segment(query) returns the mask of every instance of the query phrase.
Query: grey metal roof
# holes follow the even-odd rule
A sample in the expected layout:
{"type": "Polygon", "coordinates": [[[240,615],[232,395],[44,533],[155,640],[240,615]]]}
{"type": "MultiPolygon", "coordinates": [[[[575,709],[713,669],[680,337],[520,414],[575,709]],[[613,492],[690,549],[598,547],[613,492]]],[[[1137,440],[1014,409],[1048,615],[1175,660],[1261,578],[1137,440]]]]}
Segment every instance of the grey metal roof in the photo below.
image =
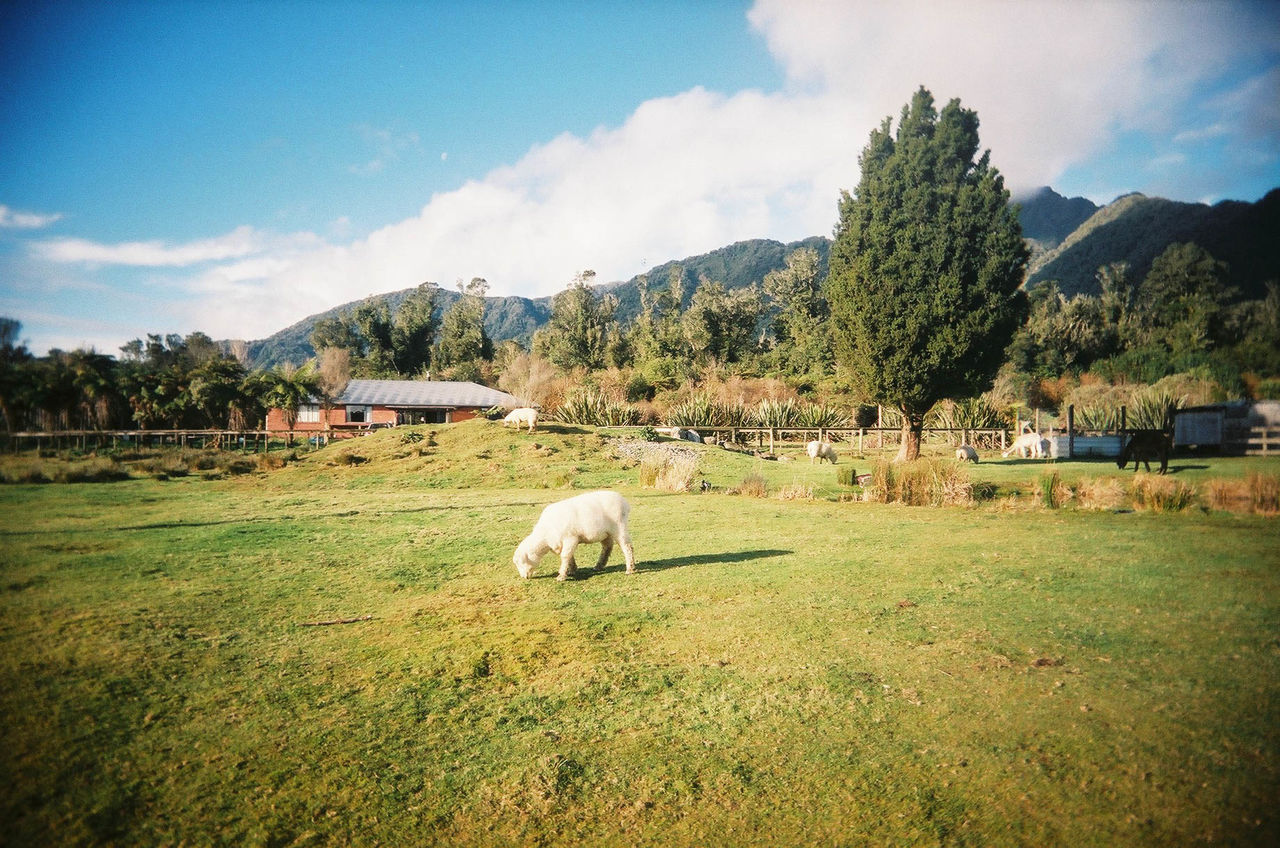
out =
{"type": "Polygon", "coordinates": [[[494,406],[517,407],[523,404],[510,394],[469,382],[388,380],[352,380],[337,401],[341,405],[371,405],[397,407],[465,407],[486,408],[494,406]]]}

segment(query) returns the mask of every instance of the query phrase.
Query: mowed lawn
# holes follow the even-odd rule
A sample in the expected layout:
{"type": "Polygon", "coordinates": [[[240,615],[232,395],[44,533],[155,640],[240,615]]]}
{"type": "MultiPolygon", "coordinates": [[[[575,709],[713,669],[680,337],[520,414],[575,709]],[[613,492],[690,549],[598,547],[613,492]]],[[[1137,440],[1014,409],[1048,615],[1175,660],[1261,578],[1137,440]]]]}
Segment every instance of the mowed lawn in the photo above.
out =
{"type": "MultiPolygon", "coordinates": [[[[640,490],[635,470],[585,462],[568,485],[614,485],[630,499],[639,573],[624,575],[619,554],[603,572],[558,584],[551,556],[532,581],[520,581],[509,556],[546,503],[573,493],[566,488],[438,487],[429,479],[386,470],[292,468],[252,478],[0,486],[0,815],[9,845],[233,845],[1274,845],[1280,837],[1280,520],[1192,508],[1181,512],[1055,510],[1002,503],[933,508],[640,490]]],[[[593,562],[597,547],[583,547],[580,566],[593,562]]]]}

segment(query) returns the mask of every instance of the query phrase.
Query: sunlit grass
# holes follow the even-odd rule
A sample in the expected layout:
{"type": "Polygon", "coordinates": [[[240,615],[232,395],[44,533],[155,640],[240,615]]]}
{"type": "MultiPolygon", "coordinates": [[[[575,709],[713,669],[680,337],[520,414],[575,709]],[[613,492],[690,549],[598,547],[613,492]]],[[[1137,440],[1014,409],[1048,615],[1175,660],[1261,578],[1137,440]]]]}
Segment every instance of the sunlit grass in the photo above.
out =
{"type": "MultiPolygon", "coordinates": [[[[1269,844],[1277,834],[1277,644],[1280,526],[1274,518],[1189,508],[1175,514],[1083,507],[1079,494],[1055,511],[1039,506],[1037,481],[1048,465],[983,463],[969,472],[1026,502],[938,508],[839,502],[834,469],[707,450],[702,469],[717,491],[681,494],[639,488],[636,470],[613,461],[594,433],[496,434],[478,426],[439,432],[432,454],[415,453],[427,441],[360,441],[365,463],[344,466],[323,450],[281,471],[206,482],[200,478],[0,487],[0,712],[4,717],[0,813],[15,844],[799,845],[828,844],[1118,845],[1269,844]],[[596,485],[619,488],[630,500],[639,573],[626,576],[619,559],[570,583],[519,579],[509,555],[547,502],[596,485]],[[755,499],[721,493],[755,473],[774,491],[812,486],[813,499],[755,499]],[[302,624],[367,616],[372,620],[310,628],[302,624]]],[[[1174,478],[1194,483],[1275,466],[1199,461],[1174,478]]],[[[1077,486],[1088,470],[1057,462],[1062,485],[1077,486]]]]}

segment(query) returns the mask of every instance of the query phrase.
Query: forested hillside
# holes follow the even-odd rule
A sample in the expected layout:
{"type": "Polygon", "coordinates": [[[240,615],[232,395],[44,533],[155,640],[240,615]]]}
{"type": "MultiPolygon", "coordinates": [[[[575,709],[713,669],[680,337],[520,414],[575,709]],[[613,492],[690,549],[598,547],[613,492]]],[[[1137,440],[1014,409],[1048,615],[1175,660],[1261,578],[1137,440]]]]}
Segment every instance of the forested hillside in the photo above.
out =
{"type": "MultiPolygon", "coordinates": [[[[824,276],[830,241],[822,237],[813,237],[789,244],[763,239],[744,241],[704,254],[666,262],[651,269],[644,275],[652,286],[666,286],[673,268],[681,267],[688,282],[682,307],[688,307],[700,279],[721,282],[730,290],[761,283],[767,274],[784,267],[786,256],[798,248],[809,247],[818,252],[824,276]]],[[[306,318],[265,339],[248,343],[248,354],[253,368],[270,368],[287,363],[300,364],[315,355],[310,338],[317,323],[352,311],[362,301],[354,301],[306,318]]],[[[551,310],[551,296],[533,299],[515,296],[486,298],[485,331],[494,344],[512,339],[527,347],[535,330],[547,323],[551,310]]],[[[599,288],[613,294],[619,300],[615,318],[623,324],[633,321],[640,312],[639,275],[626,281],[602,284],[599,288]]],[[[437,311],[440,316],[449,310],[460,296],[456,290],[441,286],[437,296],[437,311]]],[[[375,301],[385,301],[393,313],[414,289],[407,288],[373,297],[375,301]]]]}
{"type": "Polygon", "coordinates": [[[1275,189],[1256,203],[1224,201],[1212,206],[1179,202],[1133,194],[1124,196],[1094,213],[1057,247],[1034,260],[1028,275],[1028,287],[1047,281],[1056,281],[1063,294],[1100,294],[1097,269],[1113,263],[1127,263],[1130,276],[1144,278],[1154,259],[1173,243],[1194,243],[1228,266],[1228,284],[1238,289],[1240,299],[1256,299],[1264,295],[1266,282],[1280,280],[1280,189],[1275,189]]]}
{"type": "Polygon", "coordinates": [[[1019,208],[1019,220],[1025,237],[1031,245],[1034,256],[1056,248],[1100,208],[1091,201],[1083,197],[1065,198],[1046,185],[1024,196],[1012,198],[1019,208]]]}

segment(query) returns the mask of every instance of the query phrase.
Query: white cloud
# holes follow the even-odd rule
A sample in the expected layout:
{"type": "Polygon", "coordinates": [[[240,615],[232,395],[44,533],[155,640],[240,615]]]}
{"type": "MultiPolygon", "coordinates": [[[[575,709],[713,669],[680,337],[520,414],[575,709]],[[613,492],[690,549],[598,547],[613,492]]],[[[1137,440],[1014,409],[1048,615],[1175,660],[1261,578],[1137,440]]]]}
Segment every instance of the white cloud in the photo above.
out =
{"type": "Polygon", "coordinates": [[[1228,135],[1231,131],[1229,127],[1223,123],[1219,122],[1208,126],[1185,130],[1181,131],[1174,135],[1173,140],[1175,144],[1196,144],[1222,137],[1228,135]]]}
{"type": "Polygon", "coordinates": [[[46,214],[18,211],[0,203],[0,229],[38,229],[46,227],[60,220],[63,216],[59,214],[46,214]]]}
{"type": "Polygon", "coordinates": [[[416,148],[421,140],[416,132],[398,132],[389,128],[382,128],[363,124],[355,127],[355,131],[365,145],[374,151],[374,156],[364,163],[352,165],[349,169],[352,173],[363,176],[374,175],[383,172],[388,164],[398,161],[404,152],[416,148]]]}
{"type": "MultiPolygon", "coordinates": [[[[760,0],[749,15],[794,81],[826,91],[832,104],[858,111],[867,124],[898,113],[918,84],[929,88],[940,103],[955,97],[979,112],[983,145],[991,148],[993,161],[1012,184],[1027,187],[1053,183],[1069,166],[1110,148],[1120,130],[1170,131],[1169,123],[1198,82],[1219,74],[1230,57],[1274,45],[1276,31],[1242,32],[1228,5],[1140,2],[1135,0],[941,3],[927,0],[887,3],[825,3],[802,0],[760,0]]],[[[1250,104],[1265,104],[1265,96],[1251,95],[1250,104]]]]}
{"type": "Polygon", "coordinates": [[[261,249],[261,239],[251,227],[242,226],[223,236],[174,245],[153,241],[106,244],[78,238],[62,238],[35,243],[32,248],[38,257],[54,262],[151,267],[182,267],[212,261],[223,261],[247,255],[261,249]]]}
{"type": "Polygon", "coordinates": [[[126,266],[156,268],[182,268],[214,262],[223,262],[273,251],[290,250],[318,245],[321,241],[312,234],[302,233],[289,236],[278,236],[258,231],[251,227],[242,226],[222,236],[179,244],[168,244],[158,241],[132,242],[108,244],[75,238],[55,239],[34,243],[31,249],[36,257],[55,263],[126,266]]]}

